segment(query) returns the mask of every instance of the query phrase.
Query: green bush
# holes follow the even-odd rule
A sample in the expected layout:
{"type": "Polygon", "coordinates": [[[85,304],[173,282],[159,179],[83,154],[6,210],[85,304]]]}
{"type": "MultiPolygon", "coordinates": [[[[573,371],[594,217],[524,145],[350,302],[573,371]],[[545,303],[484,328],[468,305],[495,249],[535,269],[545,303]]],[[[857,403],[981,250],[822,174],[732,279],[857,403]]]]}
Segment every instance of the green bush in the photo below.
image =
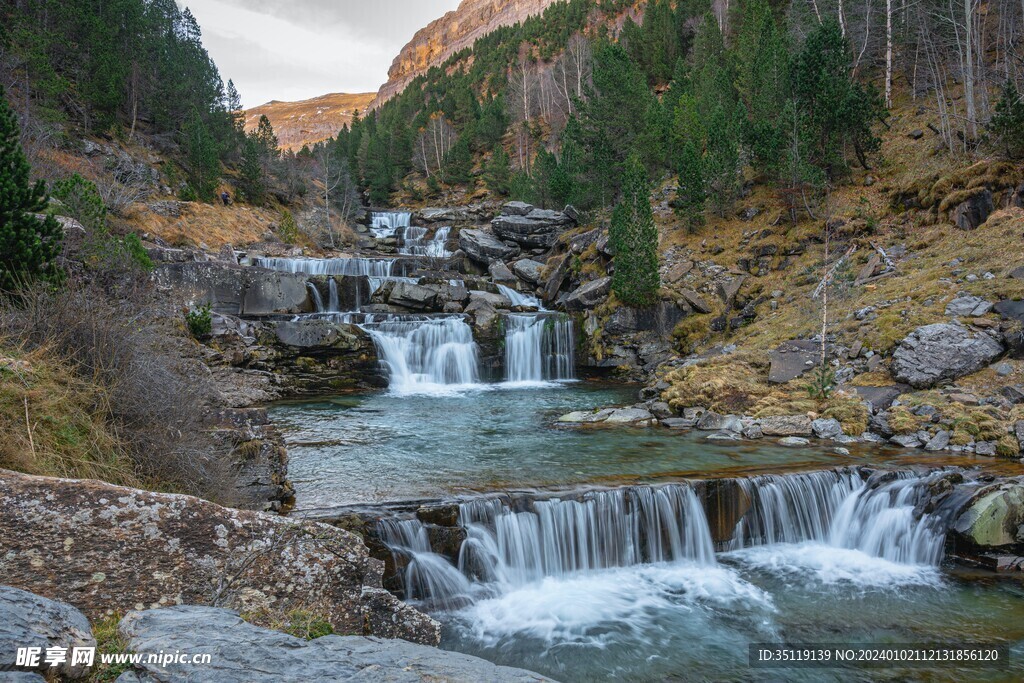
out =
{"type": "Polygon", "coordinates": [[[186,324],[189,331],[195,339],[201,339],[210,335],[212,331],[212,310],[210,304],[204,304],[189,310],[185,313],[186,324]]]}
{"type": "Polygon", "coordinates": [[[93,182],[76,173],[71,176],[56,183],[53,190],[53,196],[62,202],[65,208],[65,213],[79,222],[88,230],[97,231],[105,229],[107,224],[107,210],[96,186],[93,182]]]}
{"type": "Polygon", "coordinates": [[[299,236],[299,231],[298,226],[292,213],[287,209],[283,211],[281,222],[278,231],[281,240],[288,244],[293,244],[297,243],[299,236]]]}

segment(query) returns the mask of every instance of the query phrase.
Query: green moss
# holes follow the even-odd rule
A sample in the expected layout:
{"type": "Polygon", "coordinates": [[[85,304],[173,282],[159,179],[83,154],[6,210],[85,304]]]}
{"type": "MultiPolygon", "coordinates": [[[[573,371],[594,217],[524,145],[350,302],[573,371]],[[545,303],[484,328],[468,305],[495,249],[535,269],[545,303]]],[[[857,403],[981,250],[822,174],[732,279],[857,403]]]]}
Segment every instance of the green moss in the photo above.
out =
{"type": "Polygon", "coordinates": [[[120,615],[115,615],[96,622],[92,624],[93,634],[97,642],[97,653],[95,659],[95,666],[90,669],[87,680],[91,683],[105,683],[114,681],[123,673],[131,668],[131,664],[112,664],[104,665],[100,663],[102,654],[117,654],[129,652],[128,642],[119,635],[118,628],[121,619],[120,615]]]}
{"type": "Polygon", "coordinates": [[[333,627],[327,619],[304,610],[295,610],[287,614],[288,621],[280,630],[291,635],[308,640],[312,640],[335,633],[333,627]]]}

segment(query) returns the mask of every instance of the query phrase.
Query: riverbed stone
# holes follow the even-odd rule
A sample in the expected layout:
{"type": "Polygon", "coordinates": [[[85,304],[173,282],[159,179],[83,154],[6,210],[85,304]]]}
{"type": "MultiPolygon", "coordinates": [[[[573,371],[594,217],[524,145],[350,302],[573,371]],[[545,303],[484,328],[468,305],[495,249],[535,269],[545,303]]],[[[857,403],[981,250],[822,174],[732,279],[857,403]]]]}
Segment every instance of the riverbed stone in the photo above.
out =
{"type": "Polygon", "coordinates": [[[333,635],[307,640],[250,624],[233,611],[209,607],[179,606],[162,609],[133,612],[125,616],[117,630],[132,652],[182,652],[211,655],[211,663],[200,667],[190,664],[136,664],[118,679],[118,683],[275,683],[282,681],[376,681],[391,683],[424,683],[431,681],[470,683],[489,681],[500,683],[538,683],[549,679],[529,671],[499,666],[472,656],[399,640],[333,635]]]}
{"type": "Polygon", "coordinates": [[[843,435],[843,431],[841,423],[837,420],[833,418],[820,418],[812,421],[811,427],[816,437],[820,439],[834,439],[843,435]]]}
{"type": "Polygon", "coordinates": [[[928,440],[924,447],[928,451],[938,451],[943,450],[948,447],[951,437],[950,431],[945,430],[939,430],[932,438],[928,440]]]}
{"type": "Polygon", "coordinates": [[[1000,547],[1024,542],[1024,482],[1014,481],[984,492],[971,503],[953,524],[954,531],[963,538],[975,545],[983,547],[1000,547]]]}
{"type": "Polygon", "coordinates": [[[485,266],[489,265],[492,260],[506,260],[518,255],[520,249],[505,244],[492,235],[481,230],[473,229],[466,229],[459,232],[459,246],[467,255],[470,259],[485,266]]]}
{"type": "Polygon", "coordinates": [[[805,415],[795,416],[772,416],[760,418],[758,423],[765,436],[810,436],[813,432],[811,419],[805,415]]]}
{"type": "Polygon", "coordinates": [[[799,447],[808,446],[811,442],[807,439],[802,437],[788,436],[790,437],[785,437],[778,440],[779,445],[790,447],[799,447]]]}
{"type": "Polygon", "coordinates": [[[905,448],[914,448],[922,446],[922,442],[917,434],[902,434],[900,435],[896,435],[890,438],[890,442],[901,446],[905,448]]]}
{"type": "Polygon", "coordinates": [[[648,409],[656,418],[665,419],[673,417],[675,414],[667,402],[660,401],[654,401],[649,404],[648,409]]]}
{"type": "Polygon", "coordinates": [[[290,611],[300,608],[322,616],[340,633],[380,635],[435,645],[440,637],[439,624],[381,589],[383,563],[371,558],[360,537],[325,524],[227,508],[189,496],[148,492],[96,482],[31,476],[0,470],[0,539],[0,576],[6,584],[70,603],[92,620],[138,608],[185,604],[218,604],[244,611],[267,623],[284,621],[290,611]]]}
{"type": "Polygon", "coordinates": [[[579,311],[596,307],[601,303],[606,300],[611,288],[611,277],[606,276],[582,285],[570,294],[565,301],[566,308],[571,311],[579,311]]]}
{"type": "Polygon", "coordinates": [[[892,372],[895,378],[918,389],[930,388],[943,381],[953,380],[980,370],[990,364],[1005,351],[1002,344],[986,334],[972,331],[961,324],[939,323],[917,328],[901,342],[893,356],[892,372]]]}
{"type": "Polygon", "coordinates": [[[678,430],[686,430],[693,429],[697,423],[693,420],[682,418],[668,418],[661,420],[661,425],[669,429],[678,430]]]}
{"type": "Polygon", "coordinates": [[[65,648],[69,655],[66,661],[52,668],[41,659],[37,670],[49,674],[57,674],[66,679],[78,679],[88,674],[89,669],[81,664],[72,667],[70,653],[73,648],[87,648],[97,646],[88,619],[75,607],[16,588],[0,585],[0,672],[15,663],[18,648],[37,647],[45,654],[47,648],[65,648]]]}
{"type": "Polygon", "coordinates": [[[636,408],[623,408],[616,410],[606,418],[605,422],[611,424],[631,424],[653,420],[655,416],[647,410],[636,408]]]}
{"type": "Polygon", "coordinates": [[[732,415],[722,415],[712,411],[707,411],[700,416],[697,422],[697,429],[704,431],[727,431],[739,434],[743,432],[743,425],[741,420],[738,416],[732,415]]]}

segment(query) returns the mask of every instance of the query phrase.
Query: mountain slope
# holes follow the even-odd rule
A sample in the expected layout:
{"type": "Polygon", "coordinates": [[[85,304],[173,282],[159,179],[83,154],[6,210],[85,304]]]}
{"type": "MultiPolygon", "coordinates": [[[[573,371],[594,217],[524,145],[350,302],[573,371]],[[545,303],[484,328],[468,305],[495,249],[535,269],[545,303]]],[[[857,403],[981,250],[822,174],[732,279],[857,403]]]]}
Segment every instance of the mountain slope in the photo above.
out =
{"type": "Polygon", "coordinates": [[[352,122],[352,111],[363,112],[374,98],[375,93],[348,94],[344,93],[333,93],[298,102],[288,102],[274,101],[245,111],[247,131],[255,129],[261,116],[266,115],[273,126],[282,148],[297,150],[306,144],[312,144],[334,136],[342,127],[352,122]]]}
{"type": "Polygon", "coordinates": [[[427,71],[430,67],[439,65],[452,55],[471,45],[478,39],[500,27],[514,24],[541,12],[557,0],[464,0],[456,10],[449,12],[416,33],[411,41],[402,49],[390,68],[388,81],[382,86],[371,106],[375,108],[401,92],[413,79],[427,71]]]}

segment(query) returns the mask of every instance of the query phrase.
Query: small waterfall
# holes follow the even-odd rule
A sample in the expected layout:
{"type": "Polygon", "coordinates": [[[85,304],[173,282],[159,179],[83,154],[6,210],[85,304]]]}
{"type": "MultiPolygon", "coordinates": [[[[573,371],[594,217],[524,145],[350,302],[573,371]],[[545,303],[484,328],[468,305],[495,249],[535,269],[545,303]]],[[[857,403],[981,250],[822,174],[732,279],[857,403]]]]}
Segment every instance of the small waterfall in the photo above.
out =
{"type": "Polygon", "coordinates": [[[274,258],[261,257],[254,260],[254,265],[267,269],[293,273],[300,273],[312,275],[333,275],[364,276],[378,278],[384,278],[402,274],[396,272],[397,259],[338,258],[334,259],[274,258]]]}
{"type": "Polygon", "coordinates": [[[946,529],[938,516],[915,513],[915,507],[927,494],[927,486],[933,475],[922,477],[907,472],[891,473],[892,480],[875,485],[864,481],[855,471],[841,470],[782,476],[764,476],[738,482],[752,501],[751,510],[738,522],[732,543],[734,549],[750,546],[814,541],[840,548],[860,550],[868,555],[904,564],[937,564],[941,558],[946,529]]]}
{"type": "Polygon", "coordinates": [[[411,212],[374,212],[371,216],[371,223],[370,232],[376,238],[381,239],[395,236],[399,229],[410,226],[411,212]]]}
{"type": "Polygon", "coordinates": [[[332,277],[328,279],[328,287],[329,291],[328,310],[330,312],[341,312],[338,286],[336,280],[332,277]]]}
{"type": "Polygon", "coordinates": [[[371,335],[383,364],[389,373],[391,391],[402,393],[435,389],[440,386],[473,385],[479,382],[477,351],[470,326],[461,318],[405,318],[375,322],[370,318],[362,327],[371,335]]]}
{"type": "Polygon", "coordinates": [[[532,307],[536,308],[541,311],[545,310],[542,306],[538,298],[534,296],[523,294],[505,285],[497,284],[497,287],[500,293],[510,300],[513,306],[532,307]]]}
{"type": "Polygon", "coordinates": [[[404,230],[403,243],[399,250],[400,254],[422,256],[436,258],[448,258],[452,253],[445,248],[450,235],[451,227],[442,227],[437,230],[432,238],[426,239],[427,229],[419,227],[408,227],[404,230]]]}
{"type": "Polygon", "coordinates": [[[316,312],[319,313],[325,312],[324,303],[321,294],[315,285],[307,281],[306,286],[313,300],[316,312]]]}
{"type": "Polygon", "coordinates": [[[510,314],[505,319],[505,353],[506,379],[511,382],[532,382],[574,379],[574,357],[575,335],[572,319],[566,316],[543,314],[510,314]]]}
{"type": "Polygon", "coordinates": [[[445,608],[451,608],[465,603],[471,591],[470,581],[444,557],[432,551],[426,529],[418,520],[381,520],[378,526],[380,538],[389,549],[399,565],[403,559],[407,561],[404,572],[406,600],[426,600],[445,608]]]}

